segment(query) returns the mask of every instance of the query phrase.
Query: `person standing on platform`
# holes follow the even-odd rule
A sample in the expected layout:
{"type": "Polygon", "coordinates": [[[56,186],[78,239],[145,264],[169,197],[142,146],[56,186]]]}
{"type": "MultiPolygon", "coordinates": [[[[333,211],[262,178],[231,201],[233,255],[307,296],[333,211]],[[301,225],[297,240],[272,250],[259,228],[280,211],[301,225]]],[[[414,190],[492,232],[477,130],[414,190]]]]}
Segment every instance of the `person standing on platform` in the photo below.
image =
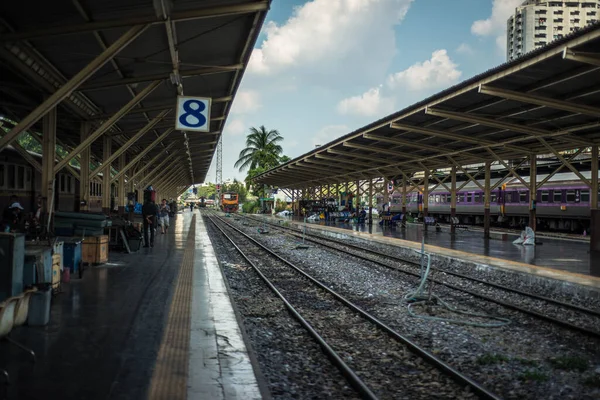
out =
{"type": "Polygon", "coordinates": [[[166,199],[162,199],[162,200],[159,211],[159,218],[161,229],[161,234],[165,234],[167,232],[169,225],[169,218],[170,208],[168,204],[166,199]]]}
{"type": "Polygon", "coordinates": [[[147,200],[142,207],[143,222],[144,236],[145,247],[153,247],[155,230],[156,224],[156,216],[158,212],[158,208],[155,203],[151,200],[147,200]],[[148,240],[148,230],[150,230],[150,240],[148,240]]]}

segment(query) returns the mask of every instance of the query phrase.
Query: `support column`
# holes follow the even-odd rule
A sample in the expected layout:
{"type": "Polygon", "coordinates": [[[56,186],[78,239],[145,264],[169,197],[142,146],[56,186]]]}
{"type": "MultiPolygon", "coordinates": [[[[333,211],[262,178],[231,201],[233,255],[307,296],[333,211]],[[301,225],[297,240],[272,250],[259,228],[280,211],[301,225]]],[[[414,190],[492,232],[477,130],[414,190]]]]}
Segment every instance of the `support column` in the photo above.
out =
{"type": "Polygon", "coordinates": [[[360,189],[359,180],[357,180],[356,183],[356,192],[355,209],[357,218],[360,211],[360,189]]]}
{"type": "Polygon", "coordinates": [[[600,252],[600,210],[598,206],[599,198],[598,194],[599,188],[598,177],[599,161],[599,146],[592,146],[591,173],[590,208],[590,217],[591,215],[590,226],[591,235],[590,242],[590,251],[596,254],[591,257],[597,257],[600,252]]]}
{"type": "Polygon", "coordinates": [[[372,224],[372,207],[373,189],[372,191],[373,183],[373,179],[370,179],[369,184],[368,204],[369,208],[369,212],[368,216],[369,220],[369,224],[372,224]]]}
{"type": "MultiPolygon", "coordinates": [[[[125,206],[127,197],[125,187],[125,176],[121,175],[118,180],[118,211],[119,215],[124,215],[125,211],[125,206]]],[[[125,153],[122,153],[119,158],[119,171],[125,168],[126,164],[126,157],[125,153]]]]}
{"type": "Polygon", "coordinates": [[[296,215],[295,212],[295,191],[293,188],[291,191],[291,195],[292,211],[292,215],[296,215]]]}
{"type": "MultiPolygon", "coordinates": [[[[456,170],[457,170],[456,166],[452,166],[451,173],[451,218],[455,218],[456,214],[456,202],[457,198],[456,193],[456,170]]],[[[451,233],[455,233],[456,226],[452,222],[451,227],[451,233]]]]}
{"type": "Polygon", "coordinates": [[[387,178],[389,177],[384,177],[383,196],[383,200],[382,211],[387,209],[389,212],[389,196],[390,194],[388,190],[388,186],[390,179],[387,178]]]}
{"type": "MultiPolygon", "coordinates": [[[[103,171],[102,186],[102,210],[104,214],[110,215],[111,209],[110,210],[111,202],[111,190],[110,167],[109,167],[103,171]]],[[[110,158],[112,151],[112,137],[104,135],[103,138],[103,158],[104,162],[110,158]]]]}
{"type": "MultiPolygon", "coordinates": [[[[91,148],[88,147],[82,151],[80,155],[80,183],[79,187],[80,205],[80,211],[89,211],[90,191],[90,170],[91,152],[91,148]]],[[[80,126],[80,142],[85,141],[91,132],[91,124],[85,120],[80,126]]]]}
{"type": "Polygon", "coordinates": [[[427,217],[428,216],[429,186],[429,170],[425,170],[424,172],[424,176],[423,197],[423,217],[427,217]]]}
{"type": "Polygon", "coordinates": [[[43,200],[43,209],[45,216],[51,214],[54,209],[58,209],[58,205],[54,201],[55,197],[54,193],[56,188],[55,181],[56,136],[57,114],[56,107],[53,107],[43,118],[42,168],[42,180],[41,193],[43,200]]]}
{"type": "Polygon", "coordinates": [[[529,226],[535,233],[536,229],[536,210],[537,188],[537,180],[536,182],[537,174],[537,155],[533,153],[530,157],[530,186],[529,190],[530,198],[529,226]]]}
{"type": "Polygon", "coordinates": [[[491,162],[487,161],[485,164],[485,172],[484,195],[484,238],[487,239],[490,237],[490,190],[491,168],[491,162]]]}
{"type": "Polygon", "coordinates": [[[406,175],[403,174],[402,196],[401,201],[402,199],[402,208],[403,220],[401,221],[406,221],[406,216],[405,218],[406,213],[407,197],[407,182],[406,175]]]}

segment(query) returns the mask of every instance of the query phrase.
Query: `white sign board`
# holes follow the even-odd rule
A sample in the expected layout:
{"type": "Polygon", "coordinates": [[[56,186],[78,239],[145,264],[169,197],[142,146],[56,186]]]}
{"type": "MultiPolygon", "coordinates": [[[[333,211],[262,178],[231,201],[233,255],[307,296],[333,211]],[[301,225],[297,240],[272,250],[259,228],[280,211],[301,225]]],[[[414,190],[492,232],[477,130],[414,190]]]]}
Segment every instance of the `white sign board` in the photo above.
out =
{"type": "Polygon", "coordinates": [[[211,99],[209,98],[194,97],[188,96],[178,96],[177,101],[176,130],[190,131],[209,132],[210,128],[210,117],[211,99]]]}

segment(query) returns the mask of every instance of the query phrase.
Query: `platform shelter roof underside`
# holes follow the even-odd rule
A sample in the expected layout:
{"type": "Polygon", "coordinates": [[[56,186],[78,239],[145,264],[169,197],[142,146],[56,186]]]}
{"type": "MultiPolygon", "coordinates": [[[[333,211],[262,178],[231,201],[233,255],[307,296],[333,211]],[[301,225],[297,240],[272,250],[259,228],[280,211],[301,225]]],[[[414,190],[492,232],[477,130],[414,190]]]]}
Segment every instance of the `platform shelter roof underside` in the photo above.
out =
{"type": "MultiPolygon", "coordinates": [[[[57,142],[67,150],[76,149],[81,140],[81,121],[90,122],[92,132],[105,124],[113,124],[105,134],[113,137],[113,150],[130,144],[126,152],[127,163],[153,144],[140,163],[173,156],[167,167],[179,165],[188,177],[186,183],[202,182],[206,176],[234,98],[271,1],[267,0],[106,0],[58,0],[45,2],[9,1],[0,3],[0,114],[18,122],[24,119],[46,99],[84,72],[88,74],[58,105],[57,142]],[[175,131],[176,99],[178,95],[212,98],[209,133],[175,131]],[[109,59],[93,71],[85,70],[104,53],[109,59]],[[118,44],[120,49],[108,54],[118,44]]],[[[91,144],[92,158],[101,162],[103,155],[103,139],[91,144]]],[[[27,132],[43,132],[41,118],[27,132]]]]}
{"type": "Polygon", "coordinates": [[[372,123],[253,178],[254,183],[287,188],[300,188],[382,177],[395,177],[459,166],[476,164],[488,161],[520,160],[533,154],[550,154],[562,159],[561,151],[586,148],[600,143],[600,26],[596,24],[509,63],[504,64],[458,84],[407,108],[372,123]]]}

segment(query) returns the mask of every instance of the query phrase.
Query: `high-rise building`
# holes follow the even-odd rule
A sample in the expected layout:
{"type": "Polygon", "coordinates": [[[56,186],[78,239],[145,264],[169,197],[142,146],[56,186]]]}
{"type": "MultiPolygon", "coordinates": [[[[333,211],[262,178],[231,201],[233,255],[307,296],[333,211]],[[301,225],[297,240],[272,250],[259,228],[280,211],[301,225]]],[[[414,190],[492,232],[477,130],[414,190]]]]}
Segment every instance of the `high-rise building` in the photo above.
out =
{"type": "Polygon", "coordinates": [[[598,21],[598,14],[600,6],[600,0],[567,0],[561,1],[527,0],[515,9],[515,13],[507,20],[507,57],[509,61],[519,57],[524,54],[544,46],[554,40],[559,39],[575,31],[598,21]]]}

